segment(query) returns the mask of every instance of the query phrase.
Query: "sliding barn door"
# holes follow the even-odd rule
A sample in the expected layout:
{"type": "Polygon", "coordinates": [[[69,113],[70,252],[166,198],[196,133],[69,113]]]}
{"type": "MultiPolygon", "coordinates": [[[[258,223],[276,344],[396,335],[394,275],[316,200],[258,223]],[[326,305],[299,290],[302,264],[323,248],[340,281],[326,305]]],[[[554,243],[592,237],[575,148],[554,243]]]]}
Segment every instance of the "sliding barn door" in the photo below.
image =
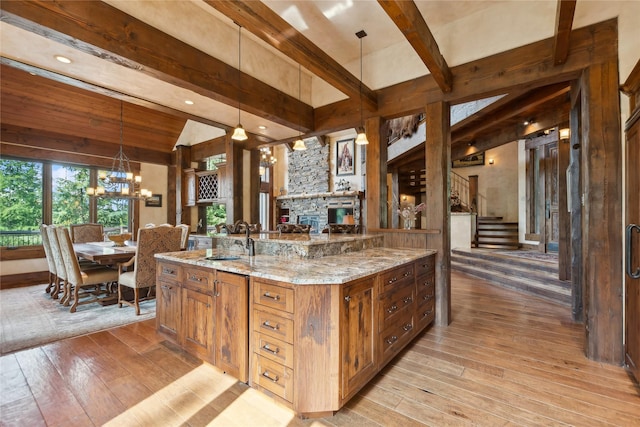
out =
{"type": "Polygon", "coordinates": [[[625,331],[626,336],[625,345],[625,357],[626,363],[636,379],[640,381],[640,109],[636,109],[636,113],[632,116],[627,125],[626,202],[626,208],[625,259],[626,313],[625,331]]]}

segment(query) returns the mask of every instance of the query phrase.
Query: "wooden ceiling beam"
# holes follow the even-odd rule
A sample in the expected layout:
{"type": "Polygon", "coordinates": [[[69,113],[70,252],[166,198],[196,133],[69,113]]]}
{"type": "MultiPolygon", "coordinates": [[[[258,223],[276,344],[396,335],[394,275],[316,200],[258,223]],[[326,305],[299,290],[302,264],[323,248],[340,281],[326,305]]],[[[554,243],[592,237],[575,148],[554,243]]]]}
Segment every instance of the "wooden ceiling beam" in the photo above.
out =
{"type": "Polygon", "coordinates": [[[554,64],[557,65],[563,64],[566,60],[569,53],[571,31],[572,27],[577,0],[558,0],[556,15],[555,30],[553,48],[553,52],[554,64]]]}
{"type": "Polygon", "coordinates": [[[452,143],[460,141],[466,141],[471,138],[476,134],[481,133],[487,129],[499,127],[501,122],[511,118],[517,117],[528,111],[559,97],[566,96],[569,92],[570,88],[569,84],[563,83],[559,83],[530,92],[492,112],[476,118],[473,122],[467,123],[465,127],[452,128],[452,133],[451,137],[452,143]]]}
{"type": "Polygon", "coordinates": [[[453,76],[451,71],[440,51],[436,41],[417,6],[413,1],[385,0],[378,0],[378,2],[412,46],[429,70],[434,79],[442,91],[446,93],[451,92],[453,85],[453,76]]]}
{"type": "Polygon", "coordinates": [[[363,104],[369,109],[373,111],[377,110],[377,100],[376,93],[369,88],[331,57],[319,48],[261,1],[207,0],[205,2],[277,50],[281,52],[348,96],[353,99],[359,99],[361,91],[363,104]]]}
{"type": "Polygon", "coordinates": [[[308,105],[244,73],[238,78],[238,70],[211,56],[103,2],[54,2],[39,0],[28,1],[17,0],[0,3],[3,21],[70,47],[179,87],[187,89],[225,104],[237,107],[239,98],[243,110],[291,128],[309,130],[313,127],[313,109],[308,105]]]}
{"type": "MultiPolygon", "coordinates": [[[[574,30],[573,31],[567,61],[563,64],[554,66],[551,50],[553,38],[547,39],[464,64],[452,68],[452,74],[456,76],[456,84],[450,93],[442,93],[432,74],[378,90],[379,108],[375,115],[386,118],[401,116],[424,110],[425,103],[443,100],[456,104],[499,94],[512,90],[529,90],[555,83],[570,81],[578,77],[584,68],[595,62],[605,62],[615,56],[616,52],[610,48],[617,43],[617,19],[612,19],[574,30]]],[[[315,109],[315,131],[325,133],[357,126],[352,103],[341,101],[315,109]]],[[[374,115],[365,109],[364,113],[365,119],[374,115]]]]}
{"type": "MultiPolygon", "coordinates": [[[[119,144],[83,137],[76,137],[35,129],[1,123],[2,142],[15,146],[20,146],[25,154],[31,149],[48,150],[59,153],[61,157],[70,159],[77,158],[78,153],[82,153],[82,158],[87,159],[85,165],[99,165],[108,163],[111,168],[113,158],[119,150],[119,144]]],[[[142,162],[163,165],[171,165],[171,154],[151,149],[138,147],[126,147],[126,154],[132,162],[142,162]]],[[[38,157],[42,160],[50,157],[38,157]]],[[[9,154],[3,150],[3,155],[9,154]]]]}

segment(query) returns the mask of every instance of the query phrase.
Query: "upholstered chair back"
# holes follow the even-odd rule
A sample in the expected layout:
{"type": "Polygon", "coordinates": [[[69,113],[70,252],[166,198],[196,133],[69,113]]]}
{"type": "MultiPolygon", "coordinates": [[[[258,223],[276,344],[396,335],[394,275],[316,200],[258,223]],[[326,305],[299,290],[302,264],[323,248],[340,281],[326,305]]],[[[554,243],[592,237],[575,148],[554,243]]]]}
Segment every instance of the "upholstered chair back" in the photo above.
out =
{"type": "MultiPolygon", "coordinates": [[[[154,255],[158,253],[173,252],[180,251],[181,247],[182,231],[180,228],[159,226],[154,228],[141,228],[138,232],[134,269],[134,282],[132,287],[148,287],[155,285],[156,263],[154,255]]],[[[127,272],[121,275],[121,282],[123,275],[127,275],[127,272]]]]}
{"type": "Polygon", "coordinates": [[[104,241],[104,228],[102,224],[88,223],[84,224],[75,224],[70,226],[71,238],[73,243],[82,243],[104,241]]]}

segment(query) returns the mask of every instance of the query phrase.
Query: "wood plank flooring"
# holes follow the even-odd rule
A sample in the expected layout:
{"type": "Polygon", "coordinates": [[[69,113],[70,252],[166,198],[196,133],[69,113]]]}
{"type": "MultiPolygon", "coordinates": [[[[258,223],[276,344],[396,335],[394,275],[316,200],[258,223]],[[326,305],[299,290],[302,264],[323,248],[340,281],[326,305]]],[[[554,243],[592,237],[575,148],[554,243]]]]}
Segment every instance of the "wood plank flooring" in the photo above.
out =
{"type": "Polygon", "coordinates": [[[479,279],[453,272],[452,277],[452,323],[447,327],[431,327],[421,335],[335,416],[312,420],[300,420],[288,409],[275,403],[271,399],[181,351],[155,334],[154,320],[75,338],[0,357],[0,426],[9,426],[397,426],[517,425],[528,426],[640,426],[640,391],[623,368],[589,361],[583,356],[583,326],[571,323],[569,308],[490,285],[479,279]]]}

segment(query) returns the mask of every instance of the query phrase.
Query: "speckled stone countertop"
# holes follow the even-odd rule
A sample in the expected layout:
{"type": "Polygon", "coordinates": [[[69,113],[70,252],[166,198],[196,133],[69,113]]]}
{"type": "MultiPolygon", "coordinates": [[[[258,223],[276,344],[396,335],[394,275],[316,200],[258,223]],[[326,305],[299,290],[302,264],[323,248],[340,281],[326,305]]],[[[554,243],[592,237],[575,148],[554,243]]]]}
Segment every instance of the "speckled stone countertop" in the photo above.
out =
{"type": "MultiPolygon", "coordinates": [[[[293,259],[311,259],[359,251],[383,246],[384,239],[382,235],[349,234],[335,233],[329,234],[271,233],[256,233],[250,235],[254,242],[256,255],[273,255],[293,259]]],[[[229,250],[237,250],[243,247],[246,241],[246,236],[242,234],[214,234],[212,238],[214,248],[229,250]]]]}
{"type": "Polygon", "coordinates": [[[158,254],[154,255],[157,259],[204,267],[209,267],[213,269],[299,285],[312,284],[340,284],[383,271],[434,253],[434,250],[416,249],[395,249],[378,247],[352,252],[312,259],[300,259],[294,260],[272,255],[258,255],[251,257],[242,253],[231,253],[227,250],[221,249],[209,249],[158,254]],[[234,255],[240,257],[234,260],[212,261],[204,258],[219,255],[225,256],[234,255]]]}

